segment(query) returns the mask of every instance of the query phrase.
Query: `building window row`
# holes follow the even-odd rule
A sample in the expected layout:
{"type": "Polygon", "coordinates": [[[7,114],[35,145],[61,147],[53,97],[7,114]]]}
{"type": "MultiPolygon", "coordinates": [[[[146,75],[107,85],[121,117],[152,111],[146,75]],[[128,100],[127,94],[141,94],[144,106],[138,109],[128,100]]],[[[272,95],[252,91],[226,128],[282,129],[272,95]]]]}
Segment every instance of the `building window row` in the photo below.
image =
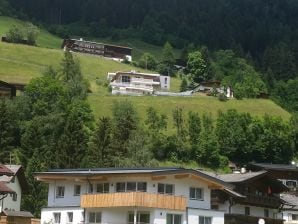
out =
{"type": "Polygon", "coordinates": [[[116,192],[133,192],[137,191],[142,192],[146,192],[147,190],[147,183],[145,182],[117,182],[116,185],[116,192]]]}
{"type": "MultiPolygon", "coordinates": [[[[115,192],[147,192],[147,182],[117,182],[116,185],[115,192]]],[[[88,191],[88,193],[109,193],[110,191],[109,187],[110,187],[109,183],[107,182],[105,183],[89,184],[88,191]]],[[[165,194],[174,195],[175,193],[175,188],[174,184],[172,184],[158,183],[157,188],[157,193],[161,194],[165,194]]],[[[193,187],[189,188],[189,198],[192,200],[204,200],[204,193],[203,188],[196,188],[193,187]]],[[[65,186],[57,186],[56,189],[56,198],[64,198],[65,192],[65,186]]],[[[81,185],[74,185],[74,190],[73,188],[74,196],[80,196],[81,194],[81,185]]]]}

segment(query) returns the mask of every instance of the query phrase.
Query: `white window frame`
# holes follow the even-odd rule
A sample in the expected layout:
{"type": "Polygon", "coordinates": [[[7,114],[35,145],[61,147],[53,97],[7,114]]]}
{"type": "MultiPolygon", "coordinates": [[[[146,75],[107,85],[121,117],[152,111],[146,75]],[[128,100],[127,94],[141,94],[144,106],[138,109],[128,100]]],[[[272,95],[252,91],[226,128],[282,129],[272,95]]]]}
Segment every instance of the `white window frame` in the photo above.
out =
{"type": "Polygon", "coordinates": [[[96,224],[101,223],[102,215],[102,213],[100,212],[89,212],[88,215],[88,224],[96,224]],[[94,222],[91,222],[90,219],[91,214],[94,215],[94,222]],[[98,216],[99,214],[100,220],[97,220],[98,216]]]}
{"type": "Polygon", "coordinates": [[[56,189],[56,198],[64,198],[65,194],[65,186],[57,186],[56,189]]]}
{"type": "Polygon", "coordinates": [[[60,224],[61,222],[61,212],[54,212],[53,215],[54,219],[53,217],[54,224],[60,224]]]}
{"type": "Polygon", "coordinates": [[[189,190],[189,199],[192,200],[196,200],[203,201],[204,199],[204,189],[202,188],[190,187],[189,190]],[[194,190],[195,196],[196,197],[191,197],[191,190],[194,190]],[[200,190],[200,194],[198,193],[200,190]]]}
{"type": "Polygon", "coordinates": [[[109,189],[110,187],[108,182],[103,182],[105,183],[97,183],[96,186],[96,193],[105,193],[109,193],[109,189]],[[99,188],[100,184],[103,190],[102,192],[100,190],[99,192],[99,188]]]}
{"type": "Polygon", "coordinates": [[[162,183],[158,183],[157,186],[157,193],[161,194],[174,195],[175,193],[175,185],[173,184],[162,183]],[[172,186],[172,193],[170,193],[166,192],[167,186],[172,186]],[[159,187],[160,185],[164,185],[163,190],[163,192],[161,192],[159,191],[159,187]]]}
{"type": "Polygon", "coordinates": [[[81,194],[81,185],[74,185],[74,196],[80,196],[81,194]],[[77,191],[79,187],[79,194],[77,191]]]}
{"type": "Polygon", "coordinates": [[[180,214],[167,213],[166,216],[166,224],[168,223],[168,219],[167,221],[168,216],[172,216],[172,223],[169,224],[175,224],[175,217],[177,217],[177,215],[180,219],[180,224],[184,223],[183,222],[183,216],[184,215],[180,214]]]}
{"type": "Polygon", "coordinates": [[[199,221],[198,219],[199,223],[199,224],[212,224],[213,222],[213,217],[211,216],[199,216],[199,221]],[[210,223],[206,221],[206,219],[210,219],[210,223]],[[203,219],[203,223],[201,221],[202,217],[203,219]]]}
{"type": "Polygon", "coordinates": [[[115,192],[147,192],[147,182],[143,181],[138,181],[140,182],[134,181],[129,181],[125,182],[117,182],[115,188],[115,192]],[[117,188],[117,184],[121,184],[119,183],[125,184],[124,190],[122,191],[118,191],[117,188]],[[132,183],[135,184],[135,189],[129,190],[127,188],[128,183],[132,183]],[[145,183],[146,188],[144,189],[139,189],[139,184],[143,183],[141,184],[145,183]]]}

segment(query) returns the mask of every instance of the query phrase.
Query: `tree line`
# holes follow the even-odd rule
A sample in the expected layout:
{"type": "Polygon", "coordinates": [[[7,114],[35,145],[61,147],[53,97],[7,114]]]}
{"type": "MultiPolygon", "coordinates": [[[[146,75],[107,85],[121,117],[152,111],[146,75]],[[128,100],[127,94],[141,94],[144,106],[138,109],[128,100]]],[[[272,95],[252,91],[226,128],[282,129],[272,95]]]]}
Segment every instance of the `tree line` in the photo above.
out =
{"type": "Polygon", "coordinates": [[[30,194],[23,197],[22,207],[38,216],[41,208],[46,202],[46,189],[44,185],[34,180],[33,173],[51,168],[108,167],[138,167],[157,166],[164,161],[171,161],[177,164],[193,161],[199,166],[203,166],[215,169],[225,169],[231,160],[241,165],[251,161],[261,162],[288,163],[297,156],[298,117],[295,115],[288,121],[266,115],[261,118],[253,117],[248,113],[240,113],[235,110],[219,111],[216,118],[207,113],[201,114],[191,111],[187,113],[181,108],[177,107],[168,115],[162,114],[152,107],[148,107],[146,111],[146,118],[142,120],[133,104],[129,101],[115,101],[112,107],[111,116],[101,117],[96,121],[86,99],[89,85],[82,75],[79,62],[67,51],[59,69],[48,68],[40,78],[33,79],[26,87],[24,94],[12,100],[0,100],[0,162],[8,164],[10,156],[15,163],[22,164],[25,169],[30,188],[30,194]],[[173,120],[174,132],[168,132],[169,119],[173,120]]]}

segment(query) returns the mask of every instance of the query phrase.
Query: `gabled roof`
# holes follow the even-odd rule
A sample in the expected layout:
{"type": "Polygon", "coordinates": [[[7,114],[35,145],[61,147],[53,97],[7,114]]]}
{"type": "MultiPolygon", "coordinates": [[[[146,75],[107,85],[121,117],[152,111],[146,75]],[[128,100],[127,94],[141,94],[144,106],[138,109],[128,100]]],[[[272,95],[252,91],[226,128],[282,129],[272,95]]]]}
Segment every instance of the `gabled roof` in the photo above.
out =
{"type": "Polygon", "coordinates": [[[298,167],[296,165],[288,164],[279,164],[263,163],[250,163],[249,166],[260,169],[271,170],[288,171],[294,171],[298,172],[298,167]]]}
{"type": "Polygon", "coordinates": [[[5,165],[3,166],[7,167],[5,168],[10,170],[12,174],[10,179],[6,176],[0,177],[0,181],[1,180],[5,182],[10,182],[12,178],[12,176],[16,176],[17,177],[21,187],[22,191],[23,195],[24,194],[28,193],[29,189],[29,188],[25,175],[23,167],[20,165],[5,165]]]}
{"type": "Polygon", "coordinates": [[[2,175],[13,176],[14,175],[13,171],[8,168],[4,165],[0,164],[0,177],[2,175]]]}
{"type": "Polygon", "coordinates": [[[3,195],[10,193],[14,193],[14,191],[8,187],[5,183],[1,182],[0,183],[0,195],[1,195],[5,194],[3,195]]]}
{"type": "Polygon", "coordinates": [[[266,171],[260,171],[258,172],[254,172],[240,173],[224,174],[218,175],[218,178],[226,182],[232,183],[243,182],[253,179],[258,177],[258,178],[262,176],[268,172],[266,171]]]}
{"type": "Polygon", "coordinates": [[[200,180],[208,182],[223,189],[223,188],[227,188],[232,189],[234,186],[199,170],[181,168],[169,167],[164,168],[110,168],[76,169],[53,169],[46,172],[39,172],[34,174],[37,179],[41,180],[49,178],[56,178],[65,176],[72,177],[81,177],[90,178],[96,176],[121,175],[145,174],[153,176],[174,175],[189,175],[199,179],[200,180]]]}

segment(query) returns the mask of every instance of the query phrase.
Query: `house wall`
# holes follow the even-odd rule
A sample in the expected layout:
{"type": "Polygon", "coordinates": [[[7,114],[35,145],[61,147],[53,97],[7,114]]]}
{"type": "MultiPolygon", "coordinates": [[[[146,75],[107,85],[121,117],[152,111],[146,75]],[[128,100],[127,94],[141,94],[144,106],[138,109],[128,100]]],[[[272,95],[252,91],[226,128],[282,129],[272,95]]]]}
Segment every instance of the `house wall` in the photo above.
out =
{"type": "MultiPolygon", "coordinates": [[[[250,215],[253,216],[260,217],[264,217],[264,209],[268,209],[269,213],[269,218],[280,218],[282,217],[280,213],[279,213],[277,209],[273,209],[261,207],[252,206],[239,204],[236,204],[231,207],[231,214],[240,214],[244,215],[245,213],[245,207],[249,207],[250,209],[250,215]]],[[[219,208],[219,210],[224,210],[225,212],[225,213],[229,214],[229,203],[226,201],[225,203],[220,205],[219,208]]]]}
{"type": "Polygon", "coordinates": [[[224,222],[224,211],[207,210],[199,209],[195,209],[189,208],[188,211],[188,223],[191,224],[198,224],[199,222],[199,216],[212,217],[212,224],[223,224],[224,222]]]}
{"type": "Polygon", "coordinates": [[[298,211],[294,211],[287,210],[283,211],[282,212],[282,218],[286,221],[283,223],[288,224],[298,224],[298,220],[293,220],[292,215],[294,214],[298,216],[298,211]]]}
{"type": "Polygon", "coordinates": [[[161,89],[165,90],[169,90],[170,88],[171,77],[169,76],[160,76],[160,83],[161,89]]]}
{"type": "Polygon", "coordinates": [[[16,175],[14,178],[14,181],[6,184],[9,188],[16,192],[17,196],[17,200],[15,201],[13,201],[13,195],[9,195],[0,202],[0,211],[6,209],[14,210],[16,211],[20,211],[21,196],[22,194],[21,187],[18,179],[16,175]]]}
{"type": "Polygon", "coordinates": [[[57,207],[53,208],[43,208],[41,212],[41,224],[48,223],[52,221],[53,224],[54,222],[54,213],[61,213],[61,224],[66,224],[68,220],[67,217],[67,213],[69,212],[73,212],[73,223],[77,224],[78,223],[82,223],[80,222],[84,221],[84,209],[83,209],[79,207],[57,207]]]}

